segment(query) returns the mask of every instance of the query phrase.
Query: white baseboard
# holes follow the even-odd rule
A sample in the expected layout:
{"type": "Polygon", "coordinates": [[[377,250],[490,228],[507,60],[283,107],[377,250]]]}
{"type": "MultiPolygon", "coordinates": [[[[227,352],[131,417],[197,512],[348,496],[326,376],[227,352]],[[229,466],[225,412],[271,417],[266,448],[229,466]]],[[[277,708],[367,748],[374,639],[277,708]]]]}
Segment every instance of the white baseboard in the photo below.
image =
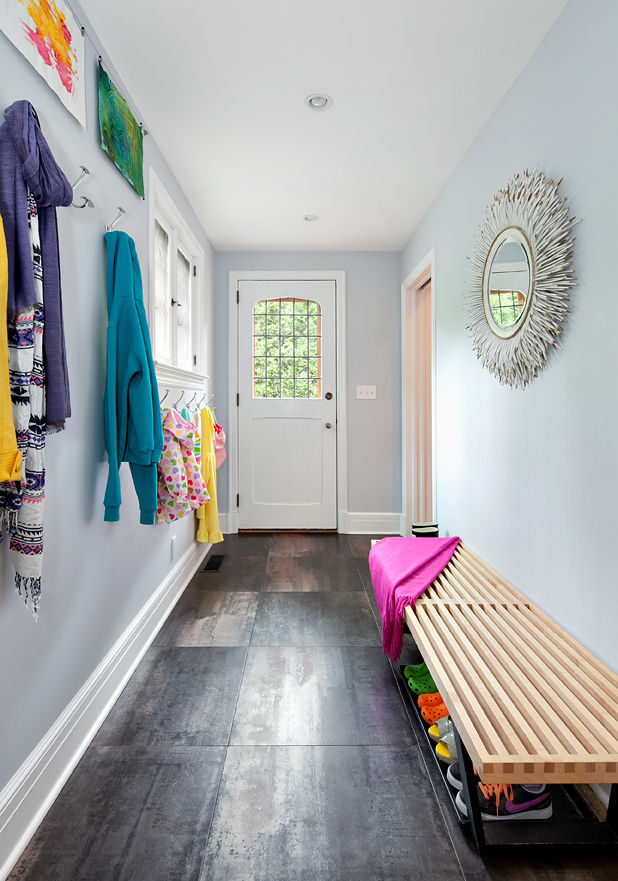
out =
{"type": "Polygon", "coordinates": [[[237,526],[238,517],[236,512],[232,512],[230,513],[219,513],[219,521],[220,531],[224,534],[232,534],[238,532],[238,524],[237,526]]]}
{"type": "Polygon", "coordinates": [[[0,793],[0,881],[4,881],[93,738],[181,594],[210,548],[211,544],[193,544],[183,555],[102,661],[15,774],[0,793]]]}
{"type": "MultiPolygon", "coordinates": [[[[347,527],[346,532],[350,534],[389,534],[400,535],[401,514],[398,512],[394,513],[370,512],[347,512],[347,527]]],[[[343,531],[340,527],[339,532],[343,531]]]]}
{"type": "MultiPolygon", "coordinates": [[[[402,515],[398,513],[384,513],[380,512],[374,513],[338,511],[337,531],[341,534],[391,534],[400,535],[403,521],[402,515]]],[[[238,533],[238,512],[219,513],[220,531],[225,534],[238,533]]]]}

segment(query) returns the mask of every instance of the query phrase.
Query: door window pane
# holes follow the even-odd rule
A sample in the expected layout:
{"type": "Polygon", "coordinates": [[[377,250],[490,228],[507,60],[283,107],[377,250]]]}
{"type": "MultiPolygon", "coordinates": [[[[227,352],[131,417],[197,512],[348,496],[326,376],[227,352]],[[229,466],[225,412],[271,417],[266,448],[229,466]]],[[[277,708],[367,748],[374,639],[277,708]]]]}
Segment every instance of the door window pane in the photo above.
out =
{"type": "Polygon", "coordinates": [[[253,309],[253,394],[255,398],[274,398],[285,399],[294,398],[314,399],[322,397],[321,308],[318,302],[289,298],[258,301],[253,309]]]}

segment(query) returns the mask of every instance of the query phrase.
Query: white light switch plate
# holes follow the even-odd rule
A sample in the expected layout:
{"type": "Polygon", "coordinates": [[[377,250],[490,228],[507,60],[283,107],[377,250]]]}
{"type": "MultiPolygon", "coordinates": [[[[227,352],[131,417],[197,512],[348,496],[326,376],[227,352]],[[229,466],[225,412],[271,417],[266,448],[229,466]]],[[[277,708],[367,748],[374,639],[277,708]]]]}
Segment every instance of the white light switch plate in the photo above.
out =
{"type": "Polygon", "coordinates": [[[356,395],[357,399],[376,399],[376,386],[362,386],[358,385],[356,388],[356,395]]]}

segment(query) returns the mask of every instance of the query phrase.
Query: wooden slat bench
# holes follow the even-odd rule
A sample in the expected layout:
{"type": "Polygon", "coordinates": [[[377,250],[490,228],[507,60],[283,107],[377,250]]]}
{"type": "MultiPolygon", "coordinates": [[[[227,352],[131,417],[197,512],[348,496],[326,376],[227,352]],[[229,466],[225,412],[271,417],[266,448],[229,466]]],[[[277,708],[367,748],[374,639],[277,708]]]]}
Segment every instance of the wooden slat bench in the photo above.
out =
{"type": "MultiPolygon", "coordinates": [[[[436,682],[468,755],[463,758],[470,771],[470,758],[484,783],[618,783],[618,676],[462,543],[447,567],[413,607],[405,608],[405,620],[436,682]]],[[[607,819],[615,829],[618,801],[614,785],[607,819]]],[[[475,797],[472,806],[472,821],[480,822],[475,797]]]]}

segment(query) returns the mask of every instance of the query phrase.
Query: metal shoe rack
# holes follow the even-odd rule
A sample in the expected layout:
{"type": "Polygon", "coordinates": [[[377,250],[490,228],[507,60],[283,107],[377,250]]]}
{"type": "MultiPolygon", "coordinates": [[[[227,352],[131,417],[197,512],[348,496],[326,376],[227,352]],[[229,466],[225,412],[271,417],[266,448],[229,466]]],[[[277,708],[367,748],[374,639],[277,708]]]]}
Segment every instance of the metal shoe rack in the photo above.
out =
{"type": "MultiPolygon", "coordinates": [[[[552,794],[553,816],[549,820],[482,822],[478,802],[468,798],[467,802],[471,807],[472,818],[463,815],[456,804],[456,791],[449,784],[446,776],[448,765],[439,759],[435,750],[435,742],[429,737],[427,724],[420,713],[415,694],[410,690],[403,672],[405,665],[396,665],[395,669],[407,702],[412,709],[442,778],[450,802],[461,826],[471,830],[480,853],[506,848],[535,849],[565,849],[588,852],[591,846],[615,849],[618,844],[617,822],[618,802],[615,785],[612,789],[607,821],[599,820],[576,787],[555,784],[551,786],[552,794]]],[[[456,740],[464,792],[471,790],[476,799],[476,783],[471,760],[455,728],[456,740]]]]}

